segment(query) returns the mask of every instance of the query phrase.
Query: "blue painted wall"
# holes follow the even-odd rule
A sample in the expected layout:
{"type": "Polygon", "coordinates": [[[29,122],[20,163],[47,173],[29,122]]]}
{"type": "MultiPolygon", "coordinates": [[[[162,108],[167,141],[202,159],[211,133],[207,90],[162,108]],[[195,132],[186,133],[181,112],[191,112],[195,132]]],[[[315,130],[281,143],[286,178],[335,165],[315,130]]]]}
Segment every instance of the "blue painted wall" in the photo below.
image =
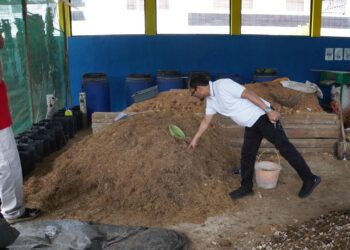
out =
{"type": "Polygon", "coordinates": [[[125,77],[131,73],[147,73],[154,76],[158,70],[179,70],[184,74],[193,71],[209,71],[214,78],[217,73],[239,73],[243,82],[250,82],[255,68],[276,68],[280,76],[287,76],[292,80],[305,82],[305,80],[318,81],[318,74],[311,72],[311,69],[325,69],[350,70],[350,61],[325,61],[325,48],[350,48],[350,38],[324,38],[273,36],[237,36],[215,35],[169,35],[147,36],[130,35],[126,36],[97,36],[73,37],[69,38],[69,54],[70,76],[72,89],[73,103],[78,105],[78,94],[80,90],[83,74],[89,72],[105,72],[108,76],[110,85],[111,111],[119,111],[125,109],[125,77]]]}

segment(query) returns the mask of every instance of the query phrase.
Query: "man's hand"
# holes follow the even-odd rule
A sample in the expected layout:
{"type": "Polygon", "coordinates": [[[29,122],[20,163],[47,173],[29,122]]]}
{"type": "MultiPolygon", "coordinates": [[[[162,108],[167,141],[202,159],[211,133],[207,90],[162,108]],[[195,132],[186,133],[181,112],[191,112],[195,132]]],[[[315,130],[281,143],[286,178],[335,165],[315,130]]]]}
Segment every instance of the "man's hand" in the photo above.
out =
{"type": "Polygon", "coordinates": [[[274,110],[271,110],[271,111],[267,113],[267,115],[271,123],[276,123],[280,118],[280,113],[274,110]]]}
{"type": "Polygon", "coordinates": [[[198,140],[208,127],[214,116],[215,115],[205,115],[205,116],[201,122],[200,126],[199,126],[198,130],[192,140],[188,147],[188,149],[195,149],[195,148],[197,145],[198,140]]]}
{"type": "Polygon", "coordinates": [[[197,144],[197,140],[196,139],[192,139],[191,143],[189,144],[188,149],[193,149],[194,150],[196,148],[197,144]]]}

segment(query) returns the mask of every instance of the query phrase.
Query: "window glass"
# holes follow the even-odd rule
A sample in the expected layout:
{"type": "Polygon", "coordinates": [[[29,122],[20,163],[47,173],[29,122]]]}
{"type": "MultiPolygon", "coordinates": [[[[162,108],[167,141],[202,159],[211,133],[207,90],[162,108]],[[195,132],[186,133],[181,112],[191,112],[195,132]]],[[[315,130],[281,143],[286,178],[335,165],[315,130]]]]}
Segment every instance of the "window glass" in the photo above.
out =
{"type": "Polygon", "coordinates": [[[229,34],[230,28],[230,0],[157,0],[157,33],[160,34],[229,34]]]}
{"type": "Polygon", "coordinates": [[[72,35],[97,35],[120,34],[145,34],[145,21],[144,0],[71,0],[71,6],[72,35]]]}
{"type": "Polygon", "coordinates": [[[242,0],[241,33],[244,34],[254,34],[277,35],[309,35],[310,23],[310,14],[311,0],[242,0]]]}
{"type": "Polygon", "coordinates": [[[321,36],[331,36],[346,37],[350,37],[350,0],[322,0],[322,17],[321,32],[321,36]]]}

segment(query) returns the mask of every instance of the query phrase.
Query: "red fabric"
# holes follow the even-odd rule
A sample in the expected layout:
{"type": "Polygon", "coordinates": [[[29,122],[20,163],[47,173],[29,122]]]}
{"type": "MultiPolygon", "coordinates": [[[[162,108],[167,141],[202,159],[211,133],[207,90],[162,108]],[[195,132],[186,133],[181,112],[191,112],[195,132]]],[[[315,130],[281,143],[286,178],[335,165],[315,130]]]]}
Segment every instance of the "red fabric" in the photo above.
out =
{"type": "Polygon", "coordinates": [[[6,85],[4,80],[1,80],[0,83],[0,129],[3,129],[8,127],[12,125],[12,121],[11,116],[9,110],[8,98],[7,94],[7,90],[6,85]]]}

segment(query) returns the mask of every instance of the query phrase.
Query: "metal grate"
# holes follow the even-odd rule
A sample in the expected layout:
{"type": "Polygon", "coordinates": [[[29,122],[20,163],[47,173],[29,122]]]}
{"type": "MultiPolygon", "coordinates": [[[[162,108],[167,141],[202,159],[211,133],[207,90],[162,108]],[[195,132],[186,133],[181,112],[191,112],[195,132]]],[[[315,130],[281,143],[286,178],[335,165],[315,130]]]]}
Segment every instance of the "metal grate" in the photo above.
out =
{"type": "Polygon", "coordinates": [[[77,7],[85,7],[85,0],[72,0],[72,6],[77,7]]]}
{"type": "Polygon", "coordinates": [[[82,11],[72,11],[71,14],[72,21],[82,21],[86,20],[85,17],[84,12],[82,11]]]}
{"type": "Polygon", "coordinates": [[[222,26],[229,25],[230,18],[230,14],[223,14],[203,13],[189,13],[188,16],[188,25],[207,26],[222,26]]]}
{"type": "MultiPolygon", "coordinates": [[[[339,14],[344,15],[346,11],[346,0],[323,0],[322,3],[322,13],[325,14],[339,14]]],[[[348,4],[350,4],[349,2],[348,4]]]]}

